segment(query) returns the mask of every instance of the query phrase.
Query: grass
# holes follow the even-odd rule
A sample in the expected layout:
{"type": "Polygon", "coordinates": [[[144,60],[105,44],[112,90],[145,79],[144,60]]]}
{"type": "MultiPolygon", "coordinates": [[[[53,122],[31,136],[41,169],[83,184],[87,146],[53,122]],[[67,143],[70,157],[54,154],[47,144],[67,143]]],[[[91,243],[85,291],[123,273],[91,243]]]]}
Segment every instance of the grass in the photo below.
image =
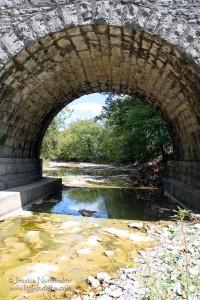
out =
{"type": "Polygon", "coordinates": [[[142,286],[146,288],[148,292],[145,299],[152,300],[172,300],[177,299],[195,300],[199,299],[200,291],[200,281],[199,274],[191,274],[189,270],[191,269],[190,259],[191,259],[189,250],[192,244],[195,239],[195,234],[187,234],[185,219],[189,217],[189,213],[186,209],[179,209],[177,216],[177,222],[178,228],[174,230],[169,230],[172,245],[180,242],[180,246],[179,250],[175,251],[167,249],[162,253],[158,257],[161,262],[160,270],[153,271],[152,268],[156,261],[155,257],[150,257],[144,262],[148,267],[148,272],[144,272],[139,275],[139,281],[141,282],[142,286]]]}

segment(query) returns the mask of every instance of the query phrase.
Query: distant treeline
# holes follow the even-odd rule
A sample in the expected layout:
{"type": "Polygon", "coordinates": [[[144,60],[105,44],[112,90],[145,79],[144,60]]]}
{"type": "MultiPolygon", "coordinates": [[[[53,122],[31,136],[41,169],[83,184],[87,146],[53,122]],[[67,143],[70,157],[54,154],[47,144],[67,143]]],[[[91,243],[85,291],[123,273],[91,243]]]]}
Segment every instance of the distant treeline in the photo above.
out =
{"type": "Polygon", "coordinates": [[[69,161],[98,162],[124,163],[143,162],[160,155],[164,156],[168,153],[172,152],[172,146],[166,125],[155,112],[153,108],[136,98],[127,96],[116,96],[112,94],[108,94],[105,107],[103,107],[102,113],[93,120],[80,120],[73,123],[68,127],[63,130],[59,129],[63,126],[66,114],[62,114],[55,118],[49,127],[44,138],[41,156],[46,159],[69,161]]]}

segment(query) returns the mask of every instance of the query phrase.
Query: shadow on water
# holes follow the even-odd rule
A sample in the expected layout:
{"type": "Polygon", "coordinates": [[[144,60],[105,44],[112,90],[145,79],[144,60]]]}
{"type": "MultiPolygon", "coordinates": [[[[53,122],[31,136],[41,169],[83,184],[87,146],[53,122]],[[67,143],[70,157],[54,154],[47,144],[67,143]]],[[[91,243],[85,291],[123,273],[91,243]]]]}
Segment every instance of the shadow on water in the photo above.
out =
{"type": "Polygon", "coordinates": [[[151,192],[139,192],[132,189],[96,188],[87,188],[68,188],[41,201],[37,201],[31,204],[28,209],[35,212],[43,212],[57,214],[79,216],[100,218],[113,219],[138,220],[148,221],[167,220],[172,220],[174,215],[175,209],[174,205],[167,200],[163,205],[159,201],[159,205],[156,204],[155,195],[151,192]]]}

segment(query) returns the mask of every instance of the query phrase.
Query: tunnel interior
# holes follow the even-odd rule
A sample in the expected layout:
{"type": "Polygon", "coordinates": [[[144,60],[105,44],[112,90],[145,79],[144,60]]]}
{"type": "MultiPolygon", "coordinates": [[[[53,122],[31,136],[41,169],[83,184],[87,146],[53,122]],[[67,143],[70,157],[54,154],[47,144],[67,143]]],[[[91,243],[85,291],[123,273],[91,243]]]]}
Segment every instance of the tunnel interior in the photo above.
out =
{"type": "Polygon", "coordinates": [[[1,78],[1,121],[0,128],[2,144],[0,150],[0,157],[25,158],[38,158],[41,142],[46,129],[55,115],[68,103],[83,95],[95,92],[112,92],[138,96],[145,101],[151,104],[161,116],[169,125],[174,142],[177,160],[199,160],[200,154],[199,98],[200,91],[197,79],[198,73],[191,61],[173,46],[149,34],[142,32],[137,32],[130,28],[121,28],[116,26],[96,25],[77,26],[57,33],[47,35],[42,39],[19,52],[9,63],[5,65],[3,74],[1,78]]]}
{"type": "Polygon", "coordinates": [[[69,27],[58,32],[50,33],[23,48],[2,67],[0,81],[0,99],[1,103],[0,112],[0,160],[2,167],[0,178],[1,185],[4,189],[7,181],[16,182],[16,174],[18,179],[17,184],[26,177],[34,179],[41,177],[41,163],[39,158],[42,141],[46,130],[54,117],[68,104],[82,95],[98,92],[110,92],[135,96],[150,104],[167,124],[174,146],[174,157],[177,162],[175,165],[171,164],[170,176],[199,187],[200,133],[200,103],[199,99],[200,87],[199,69],[195,62],[178,47],[173,45],[150,33],[127,26],[119,26],[95,24],[69,27]]]}

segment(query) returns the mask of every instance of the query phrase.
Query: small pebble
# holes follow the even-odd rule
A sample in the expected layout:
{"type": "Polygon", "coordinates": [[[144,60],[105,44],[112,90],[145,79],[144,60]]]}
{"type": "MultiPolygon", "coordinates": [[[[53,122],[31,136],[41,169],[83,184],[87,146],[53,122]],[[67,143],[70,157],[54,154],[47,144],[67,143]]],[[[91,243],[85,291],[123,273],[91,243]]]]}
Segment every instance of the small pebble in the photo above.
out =
{"type": "Polygon", "coordinates": [[[135,222],[133,223],[134,222],[128,224],[128,226],[129,228],[138,229],[140,230],[144,228],[144,224],[141,222],[135,222]]]}
{"type": "Polygon", "coordinates": [[[91,276],[89,276],[86,281],[87,281],[87,283],[91,285],[93,288],[97,289],[100,285],[100,284],[99,280],[98,280],[91,276]]]}
{"type": "Polygon", "coordinates": [[[100,272],[102,273],[97,273],[96,279],[97,278],[101,283],[106,282],[104,283],[109,283],[111,279],[111,277],[108,273],[104,272],[100,272]]]}
{"type": "Polygon", "coordinates": [[[114,285],[115,286],[110,286],[110,287],[105,289],[106,294],[107,294],[112,297],[117,298],[118,298],[122,295],[122,291],[121,288],[119,288],[114,285]]]}
{"type": "Polygon", "coordinates": [[[108,257],[112,257],[114,254],[114,252],[112,251],[104,251],[104,253],[103,254],[108,257]]]}

